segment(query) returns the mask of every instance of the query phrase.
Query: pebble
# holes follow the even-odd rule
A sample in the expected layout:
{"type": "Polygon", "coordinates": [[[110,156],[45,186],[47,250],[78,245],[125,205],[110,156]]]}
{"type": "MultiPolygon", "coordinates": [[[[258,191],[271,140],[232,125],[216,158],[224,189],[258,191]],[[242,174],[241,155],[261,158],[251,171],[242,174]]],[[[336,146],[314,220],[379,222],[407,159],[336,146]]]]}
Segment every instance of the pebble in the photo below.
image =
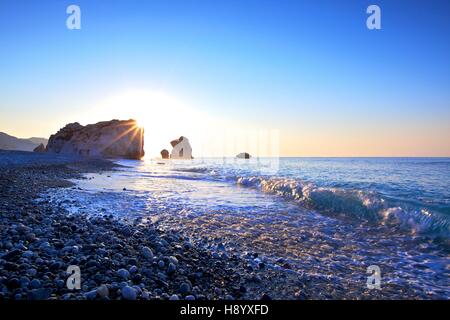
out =
{"type": "Polygon", "coordinates": [[[63,288],[65,284],[64,280],[58,279],[57,281],[56,279],[56,284],[58,288],[63,288]]]}
{"type": "Polygon", "coordinates": [[[90,300],[94,300],[97,296],[97,292],[96,290],[92,290],[86,293],[85,294],[86,299],[90,300]]]}
{"type": "Polygon", "coordinates": [[[174,301],[175,300],[179,300],[179,299],[178,295],[174,294],[168,299],[174,301]]]}
{"type": "Polygon", "coordinates": [[[264,293],[261,297],[261,300],[272,300],[272,299],[268,294],[264,293]]]}
{"type": "Polygon", "coordinates": [[[192,243],[191,243],[187,241],[185,242],[184,242],[183,246],[185,250],[188,250],[192,248],[193,247],[192,243]]]}
{"type": "Polygon", "coordinates": [[[128,280],[128,279],[130,275],[129,271],[125,269],[122,268],[117,271],[117,274],[122,278],[126,280],[128,280]]]}
{"type": "Polygon", "coordinates": [[[106,285],[103,285],[99,286],[96,290],[99,297],[104,298],[105,298],[109,296],[109,290],[107,286],[106,285]]]}
{"type": "Polygon", "coordinates": [[[30,268],[29,270],[28,268],[26,272],[28,276],[35,276],[37,274],[37,270],[33,268],[30,268]]]}
{"type": "Polygon", "coordinates": [[[176,265],[179,263],[177,258],[173,256],[171,256],[168,258],[169,262],[170,262],[176,265]]]}
{"type": "Polygon", "coordinates": [[[173,263],[169,263],[169,265],[167,271],[167,272],[169,275],[174,273],[176,270],[176,265],[173,263]]]}
{"type": "Polygon", "coordinates": [[[138,270],[138,268],[134,265],[130,267],[129,272],[132,273],[136,273],[138,270]]]}
{"type": "Polygon", "coordinates": [[[154,256],[153,252],[149,247],[145,246],[142,249],[142,253],[145,258],[149,260],[152,260],[154,256]]]}
{"type": "Polygon", "coordinates": [[[179,291],[181,294],[185,294],[190,292],[191,290],[191,286],[187,283],[185,282],[180,285],[179,291]]]}
{"type": "Polygon", "coordinates": [[[30,287],[36,289],[41,287],[41,281],[38,279],[32,279],[30,283],[30,287]]]}
{"type": "Polygon", "coordinates": [[[34,256],[34,252],[29,250],[28,250],[24,252],[23,252],[22,256],[25,258],[29,259],[33,257],[34,256]]]}
{"type": "Polygon", "coordinates": [[[144,290],[141,295],[142,299],[148,300],[149,298],[150,300],[150,296],[148,291],[144,290]]]}
{"type": "Polygon", "coordinates": [[[135,289],[129,286],[126,286],[121,289],[121,291],[122,297],[126,300],[136,300],[137,296],[136,291],[135,289]]]}

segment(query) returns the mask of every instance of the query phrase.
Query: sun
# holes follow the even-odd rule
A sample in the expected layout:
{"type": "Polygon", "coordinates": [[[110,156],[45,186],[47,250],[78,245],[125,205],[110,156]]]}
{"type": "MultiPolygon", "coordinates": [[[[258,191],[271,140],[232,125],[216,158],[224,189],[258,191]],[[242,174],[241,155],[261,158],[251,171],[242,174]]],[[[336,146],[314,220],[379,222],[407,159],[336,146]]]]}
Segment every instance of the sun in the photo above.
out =
{"type": "Polygon", "coordinates": [[[195,142],[197,137],[201,137],[205,126],[208,122],[205,115],[165,92],[142,89],[133,89],[129,90],[125,90],[94,105],[86,116],[87,120],[86,123],[114,119],[120,119],[122,120],[133,119],[137,121],[136,127],[144,128],[144,146],[146,157],[157,157],[162,149],[167,149],[170,151],[170,141],[183,135],[192,138],[195,142]]]}

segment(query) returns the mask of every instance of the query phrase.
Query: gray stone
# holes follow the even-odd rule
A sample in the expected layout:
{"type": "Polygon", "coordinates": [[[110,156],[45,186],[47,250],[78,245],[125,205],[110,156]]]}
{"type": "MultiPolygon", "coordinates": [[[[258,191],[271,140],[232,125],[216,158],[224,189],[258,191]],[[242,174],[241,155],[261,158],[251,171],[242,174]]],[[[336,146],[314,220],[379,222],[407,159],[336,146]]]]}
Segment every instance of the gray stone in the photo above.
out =
{"type": "Polygon", "coordinates": [[[86,299],[90,300],[94,300],[97,296],[97,292],[96,290],[92,290],[88,292],[83,295],[87,298],[86,299]]]}
{"type": "Polygon", "coordinates": [[[180,293],[183,294],[189,293],[191,290],[191,286],[187,283],[185,282],[181,284],[179,290],[180,293]]]}
{"type": "Polygon", "coordinates": [[[129,271],[125,269],[122,268],[117,271],[117,274],[122,278],[126,280],[128,280],[128,279],[130,275],[129,271]]]}
{"type": "Polygon", "coordinates": [[[143,256],[147,259],[152,260],[154,256],[153,251],[148,247],[146,246],[142,248],[142,252],[143,256]]]}
{"type": "Polygon", "coordinates": [[[96,290],[99,297],[104,298],[105,298],[109,296],[109,290],[107,286],[106,285],[103,285],[99,286],[96,290]]]}
{"type": "Polygon", "coordinates": [[[126,286],[121,289],[121,291],[122,297],[126,300],[136,300],[137,296],[136,291],[135,289],[129,286],[126,286]]]}
{"type": "Polygon", "coordinates": [[[30,287],[36,289],[41,287],[41,285],[42,285],[40,280],[38,279],[32,279],[31,284],[30,282],[30,287]]]}
{"type": "Polygon", "coordinates": [[[173,263],[169,263],[169,265],[167,271],[168,274],[173,274],[176,270],[176,265],[173,263]]]}

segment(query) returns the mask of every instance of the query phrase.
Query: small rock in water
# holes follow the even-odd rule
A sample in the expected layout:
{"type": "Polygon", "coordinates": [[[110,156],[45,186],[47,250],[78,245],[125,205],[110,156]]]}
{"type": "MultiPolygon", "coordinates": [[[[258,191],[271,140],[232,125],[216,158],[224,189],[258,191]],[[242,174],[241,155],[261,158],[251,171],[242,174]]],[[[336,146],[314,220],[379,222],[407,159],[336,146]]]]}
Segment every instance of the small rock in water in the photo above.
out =
{"type": "Polygon", "coordinates": [[[127,300],[136,300],[137,294],[135,289],[129,286],[126,286],[121,289],[122,297],[127,300]]]}
{"type": "Polygon", "coordinates": [[[190,295],[186,296],[185,300],[187,300],[191,301],[195,300],[195,297],[193,295],[190,295]]]}
{"type": "Polygon", "coordinates": [[[179,300],[179,299],[178,295],[174,294],[168,299],[174,301],[175,300],[179,300]]]}

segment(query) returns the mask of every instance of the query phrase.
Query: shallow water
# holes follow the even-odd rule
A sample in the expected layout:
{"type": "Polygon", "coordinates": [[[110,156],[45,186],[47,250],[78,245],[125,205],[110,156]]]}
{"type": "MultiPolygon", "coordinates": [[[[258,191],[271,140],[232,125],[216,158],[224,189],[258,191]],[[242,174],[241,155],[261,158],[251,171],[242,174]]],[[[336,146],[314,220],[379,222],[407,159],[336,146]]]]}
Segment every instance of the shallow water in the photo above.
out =
{"type": "Polygon", "coordinates": [[[362,159],[286,158],[281,160],[262,159],[258,160],[208,159],[189,161],[119,161],[126,167],[117,172],[87,175],[88,179],[77,181],[78,189],[62,189],[52,193],[52,199],[74,213],[95,214],[109,214],[126,219],[143,218],[152,220],[161,228],[177,229],[191,237],[193,241],[221,254],[240,253],[256,268],[262,263],[270,267],[285,269],[303,276],[322,277],[329,279],[329,291],[342,290],[348,292],[348,297],[357,298],[366,288],[367,275],[366,270],[369,265],[378,265],[382,273],[382,287],[387,297],[397,295],[399,288],[409,287],[417,297],[449,298],[449,257],[448,253],[450,201],[450,159],[362,159]]]}

